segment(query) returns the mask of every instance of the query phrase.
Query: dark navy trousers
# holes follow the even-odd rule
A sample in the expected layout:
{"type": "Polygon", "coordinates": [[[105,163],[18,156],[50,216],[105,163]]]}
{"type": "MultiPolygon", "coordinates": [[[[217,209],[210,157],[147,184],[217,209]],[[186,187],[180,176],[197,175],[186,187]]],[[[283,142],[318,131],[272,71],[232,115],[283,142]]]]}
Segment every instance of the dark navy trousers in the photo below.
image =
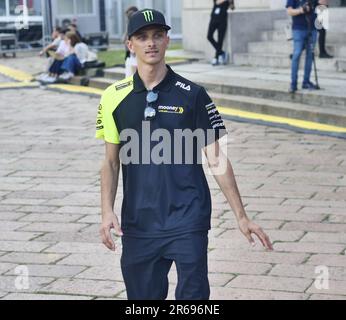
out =
{"type": "Polygon", "coordinates": [[[177,274],[177,286],[175,292],[175,298],[178,300],[209,300],[210,291],[208,277],[207,255],[208,241],[208,231],[183,234],[178,236],[153,239],[126,237],[125,234],[122,238],[123,251],[121,258],[121,268],[127,292],[127,296],[129,300],[163,300],[167,298],[168,290],[168,274],[173,262],[176,264],[177,274]]]}

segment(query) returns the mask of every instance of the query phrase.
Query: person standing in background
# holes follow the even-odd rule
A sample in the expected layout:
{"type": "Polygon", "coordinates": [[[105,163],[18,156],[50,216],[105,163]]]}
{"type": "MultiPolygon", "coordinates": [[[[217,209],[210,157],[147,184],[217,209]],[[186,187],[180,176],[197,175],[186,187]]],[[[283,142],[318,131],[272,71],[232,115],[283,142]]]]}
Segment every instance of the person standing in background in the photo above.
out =
{"type": "MultiPolygon", "coordinates": [[[[136,71],[137,69],[137,60],[135,54],[131,53],[126,44],[126,43],[128,39],[128,33],[126,32],[123,37],[123,41],[125,44],[125,78],[132,76],[136,71]]],[[[128,22],[132,15],[138,11],[138,8],[135,6],[130,6],[125,12],[126,17],[128,22]]]]}
{"type": "MultiPolygon", "coordinates": [[[[334,57],[328,53],[326,50],[326,45],[325,47],[326,39],[326,34],[327,32],[323,25],[322,28],[318,30],[319,32],[319,58],[325,58],[330,59],[334,57]]],[[[320,0],[319,3],[321,5],[328,7],[328,0],[320,0]]]]}
{"type": "Polygon", "coordinates": [[[208,40],[216,50],[215,56],[212,60],[212,65],[215,66],[221,64],[227,64],[229,59],[229,54],[222,50],[225,36],[227,29],[228,14],[227,13],[228,9],[235,10],[234,0],[213,0],[214,4],[209,25],[207,38],[208,40]],[[214,34],[216,30],[218,33],[218,37],[217,42],[214,38],[214,34]]]}
{"type": "Polygon", "coordinates": [[[319,4],[319,0],[312,0],[313,9],[310,7],[308,2],[304,0],[287,0],[286,6],[288,15],[292,17],[293,42],[294,46],[291,67],[291,83],[288,92],[294,94],[298,89],[298,75],[300,58],[304,49],[306,50],[306,54],[304,72],[304,78],[302,86],[302,89],[316,90],[319,88],[314,84],[310,80],[314,55],[314,49],[317,38],[317,32],[315,22],[317,16],[315,12],[315,7],[319,4]]]}

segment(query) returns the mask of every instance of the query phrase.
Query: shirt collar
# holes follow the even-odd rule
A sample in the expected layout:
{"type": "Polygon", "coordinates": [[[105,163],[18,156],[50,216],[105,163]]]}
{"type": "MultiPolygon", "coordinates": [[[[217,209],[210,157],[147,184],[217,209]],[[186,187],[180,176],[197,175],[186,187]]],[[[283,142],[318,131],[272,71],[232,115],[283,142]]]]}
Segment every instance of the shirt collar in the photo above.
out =
{"type": "MultiPolygon", "coordinates": [[[[153,89],[153,91],[165,91],[169,92],[172,87],[172,83],[175,78],[175,74],[173,70],[172,70],[170,66],[166,65],[168,70],[166,75],[164,79],[156,86],[153,89]]],[[[134,92],[138,93],[143,91],[147,91],[146,86],[145,88],[144,84],[137,71],[134,75],[133,79],[134,83],[134,92]]]]}

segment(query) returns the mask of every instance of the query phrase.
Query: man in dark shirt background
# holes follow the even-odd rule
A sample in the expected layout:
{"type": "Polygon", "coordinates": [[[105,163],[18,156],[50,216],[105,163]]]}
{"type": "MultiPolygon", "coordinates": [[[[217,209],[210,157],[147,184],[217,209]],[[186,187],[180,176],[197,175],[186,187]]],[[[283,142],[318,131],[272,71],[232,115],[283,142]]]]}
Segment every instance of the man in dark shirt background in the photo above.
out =
{"type": "Polygon", "coordinates": [[[230,7],[233,11],[235,8],[233,0],[213,0],[214,4],[209,25],[207,38],[212,45],[215,49],[215,56],[212,61],[212,65],[227,64],[229,59],[229,54],[222,50],[225,36],[227,30],[227,26],[228,16],[227,12],[230,7]],[[218,34],[217,42],[214,38],[214,34],[217,30],[218,34]]]}
{"type": "Polygon", "coordinates": [[[287,0],[286,8],[289,15],[292,16],[292,23],[294,47],[291,70],[291,82],[289,90],[290,94],[296,92],[298,88],[298,74],[300,58],[304,48],[306,51],[306,55],[304,73],[304,78],[302,86],[303,89],[316,90],[317,86],[310,81],[313,59],[313,53],[317,37],[317,31],[315,25],[315,21],[317,17],[314,11],[315,7],[319,4],[318,0],[312,0],[313,9],[309,6],[309,2],[305,0],[287,0]]]}

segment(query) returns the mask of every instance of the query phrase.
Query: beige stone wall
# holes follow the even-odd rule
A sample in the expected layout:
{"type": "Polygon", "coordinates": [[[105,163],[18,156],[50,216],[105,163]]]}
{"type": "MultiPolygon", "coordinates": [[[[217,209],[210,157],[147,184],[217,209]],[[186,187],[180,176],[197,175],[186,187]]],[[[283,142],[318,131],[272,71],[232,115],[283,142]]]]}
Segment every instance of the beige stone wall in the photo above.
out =
{"type": "MultiPolygon", "coordinates": [[[[210,15],[213,5],[213,0],[183,0],[182,29],[183,27],[183,45],[186,50],[205,52],[206,57],[213,57],[214,50],[206,39],[208,26],[209,25],[210,15]]],[[[255,9],[260,10],[268,10],[272,7],[276,8],[281,2],[285,2],[285,0],[235,0],[235,3],[237,10],[251,10],[255,9]]],[[[224,44],[225,48],[228,49],[227,36],[224,44]]]]}

